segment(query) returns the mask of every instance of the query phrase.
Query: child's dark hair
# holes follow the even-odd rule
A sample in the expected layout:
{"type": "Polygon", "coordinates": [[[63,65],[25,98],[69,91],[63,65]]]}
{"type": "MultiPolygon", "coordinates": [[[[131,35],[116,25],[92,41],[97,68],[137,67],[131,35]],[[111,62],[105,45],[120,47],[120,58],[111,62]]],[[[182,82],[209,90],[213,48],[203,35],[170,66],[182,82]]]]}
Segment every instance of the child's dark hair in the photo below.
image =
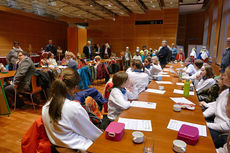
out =
{"type": "Polygon", "coordinates": [[[213,70],[211,66],[207,64],[204,66],[206,72],[206,76],[209,78],[213,78],[214,76],[213,70]]]}
{"type": "Polygon", "coordinates": [[[128,79],[128,74],[125,72],[119,72],[115,73],[112,80],[113,84],[113,87],[117,87],[120,88],[122,84],[124,84],[128,79]]]}
{"type": "Polygon", "coordinates": [[[144,72],[144,67],[142,62],[139,60],[135,60],[134,65],[136,68],[137,69],[142,70],[142,68],[144,72]]]}
{"type": "Polygon", "coordinates": [[[50,117],[53,121],[57,123],[60,119],[61,121],[62,108],[65,101],[67,95],[69,91],[70,90],[76,87],[80,81],[80,77],[77,71],[75,71],[69,68],[67,68],[63,70],[60,75],[52,84],[50,92],[50,98],[49,98],[51,101],[49,105],[49,113],[50,117]]]}
{"type": "Polygon", "coordinates": [[[146,60],[150,63],[152,63],[152,59],[151,56],[149,56],[144,59],[148,59],[146,60]]]}
{"type": "Polygon", "coordinates": [[[195,64],[197,68],[198,67],[200,69],[201,69],[203,65],[203,61],[199,59],[196,59],[194,62],[194,66],[195,64]]]}

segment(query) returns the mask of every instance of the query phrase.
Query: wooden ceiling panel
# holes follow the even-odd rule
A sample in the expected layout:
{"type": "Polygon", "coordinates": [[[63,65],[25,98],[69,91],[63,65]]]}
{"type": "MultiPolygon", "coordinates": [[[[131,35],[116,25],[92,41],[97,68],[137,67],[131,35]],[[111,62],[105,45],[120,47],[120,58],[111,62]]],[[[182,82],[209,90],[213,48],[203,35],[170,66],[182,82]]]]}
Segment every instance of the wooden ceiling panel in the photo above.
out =
{"type": "Polygon", "coordinates": [[[160,8],[159,4],[160,0],[0,0],[0,5],[17,9],[27,12],[29,12],[44,16],[50,16],[58,17],[65,16],[70,18],[93,19],[91,20],[108,19],[114,19],[118,16],[129,16],[134,13],[141,14],[145,14],[147,10],[158,10],[166,8],[178,8],[178,0],[164,0],[164,6],[160,8]]]}

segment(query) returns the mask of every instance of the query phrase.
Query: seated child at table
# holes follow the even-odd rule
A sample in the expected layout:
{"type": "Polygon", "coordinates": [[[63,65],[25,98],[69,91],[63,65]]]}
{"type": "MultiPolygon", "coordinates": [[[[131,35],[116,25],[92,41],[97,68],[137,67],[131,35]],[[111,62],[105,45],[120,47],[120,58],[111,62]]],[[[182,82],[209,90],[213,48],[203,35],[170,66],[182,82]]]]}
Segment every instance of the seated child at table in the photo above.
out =
{"type": "Polygon", "coordinates": [[[130,65],[130,66],[126,71],[126,73],[133,72],[135,68],[134,65],[135,65],[134,62],[135,64],[135,59],[132,59],[130,65]]]}
{"type": "Polygon", "coordinates": [[[216,99],[223,90],[227,89],[227,88],[223,83],[223,74],[219,75],[221,76],[215,78],[216,83],[211,87],[207,89],[204,90],[198,94],[199,101],[203,101],[204,102],[200,102],[205,104],[208,103],[215,101],[216,101],[216,99]]]}
{"type": "Polygon", "coordinates": [[[201,72],[200,75],[197,75],[195,80],[194,84],[196,91],[198,94],[204,90],[209,88],[213,86],[215,84],[215,80],[213,78],[214,76],[212,68],[210,65],[207,64],[205,65],[201,68],[201,72]]]}
{"type": "Polygon", "coordinates": [[[57,63],[55,57],[54,59],[54,54],[52,53],[50,53],[50,56],[48,60],[48,65],[51,66],[49,65],[53,66],[57,66],[57,63]]]}
{"type": "Polygon", "coordinates": [[[48,60],[49,62],[48,58],[49,54],[48,52],[43,52],[42,54],[42,58],[40,62],[40,66],[47,66],[48,64],[48,60]]]}
{"type": "Polygon", "coordinates": [[[51,91],[51,96],[47,103],[43,106],[42,111],[42,117],[47,135],[50,141],[53,145],[58,146],[58,152],[61,148],[62,152],[66,151],[81,150],[86,151],[98,137],[102,134],[101,130],[96,127],[90,120],[86,110],[82,107],[80,103],[72,101],[67,99],[67,94],[73,95],[78,86],[78,84],[80,81],[80,77],[77,71],[67,68],[62,71],[59,78],[55,80],[52,84],[51,91]]]}
{"type": "Polygon", "coordinates": [[[153,56],[155,57],[152,57],[152,62],[150,71],[151,75],[158,75],[158,73],[162,71],[162,69],[160,65],[160,63],[157,56],[153,56]]]}
{"type": "Polygon", "coordinates": [[[185,65],[186,65],[184,69],[182,70],[185,71],[186,74],[190,76],[191,76],[196,73],[196,69],[195,69],[193,64],[192,63],[192,58],[188,57],[185,61],[185,65]]]}
{"type": "Polygon", "coordinates": [[[144,67],[141,61],[139,60],[135,60],[132,66],[133,66],[133,72],[128,72],[129,77],[130,79],[134,84],[138,90],[138,94],[143,91],[146,90],[146,89],[148,85],[150,80],[149,81],[149,76],[144,71],[144,67]]]}
{"type": "Polygon", "coordinates": [[[108,115],[103,120],[104,129],[108,126],[110,122],[114,121],[117,117],[117,116],[121,114],[123,110],[127,109],[130,107],[130,103],[128,100],[138,99],[138,95],[137,88],[132,83],[129,78],[128,74],[125,72],[117,72],[113,77],[112,81],[113,83],[113,87],[110,93],[108,101],[108,115]]]}
{"type": "Polygon", "coordinates": [[[148,74],[150,82],[152,80],[152,76],[150,72],[151,68],[152,68],[151,63],[152,65],[152,60],[150,56],[149,56],[145,58],[144,61],[144,67],[145,71],[143,71],[147,74],[148,74]]]}
{"type": "Polygon", "coordinates": [[[221,93],[215,102],[209,103],[208,104],[208,109],[206,109],[203,113],[204,117],[207,118],[213,116],[211,115],[215,115],[214,122],[208,122],[207,125],[209,129],[215,145],[217,147],[215,148],[222,147],[226,142],[226,140],[219,140],[221,134],[226,133],[228,133],[230,130],[230,121],[226,113],[226,106],[230,101],[230,90],[229,92],[230,84],[230,66],[228,66],[225,71],[224,75],[223,76],[223,84],[227,86],[228,88],[221,92],[221,93]]]}
{"type": "Polygon", "coordinates": [[[184,75],[183,74],[182,79],[187,79],[192,81],[193,83],[195,80],[197,75],[200,75],[201,69],[203,65],[203,61],[198,59],[194,61],[194,65],[193,65],[196,71],[193,75],[189,76],[188,75],[184,75]]]}
{"type": "Polygon", "coordinates": [[[183,49],[180,49],[178,54],[177,52],[176,60],[179,62],[184,62],[185,58],[184,54],[183,53],[183,49]]]}

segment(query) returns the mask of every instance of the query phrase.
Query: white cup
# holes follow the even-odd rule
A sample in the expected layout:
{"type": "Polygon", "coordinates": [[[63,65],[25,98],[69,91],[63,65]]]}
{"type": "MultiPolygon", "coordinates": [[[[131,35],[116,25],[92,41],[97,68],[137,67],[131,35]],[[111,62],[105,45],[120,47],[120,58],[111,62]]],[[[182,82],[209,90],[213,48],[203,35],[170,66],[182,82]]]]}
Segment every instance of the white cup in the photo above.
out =
{"type": "Polygon", "coordinates": [[[180,112],[181,110],[181,106],[177,104],[174,104],[173,106],[173,110],[177,112],[180,112]]]}
{"type": "Polygon", "coordinates": [[[184,141],[180,140],[174,140],[173,143],[173,150],[178,153],[182,153],[186,152],[186,147],[187,145],[184,141]]]}
{"type": "Polygon", "coordinates": [[[136,143],[142,143],[144,138],[144,134],[143,133],[138,131],[134,131],[132,134],[133,138],[133,142],[136,143]]]}
{"type": "Polygon", "coordinates": [[[164,90],[164,86],[159,86],[159,90],[164,90]]]}

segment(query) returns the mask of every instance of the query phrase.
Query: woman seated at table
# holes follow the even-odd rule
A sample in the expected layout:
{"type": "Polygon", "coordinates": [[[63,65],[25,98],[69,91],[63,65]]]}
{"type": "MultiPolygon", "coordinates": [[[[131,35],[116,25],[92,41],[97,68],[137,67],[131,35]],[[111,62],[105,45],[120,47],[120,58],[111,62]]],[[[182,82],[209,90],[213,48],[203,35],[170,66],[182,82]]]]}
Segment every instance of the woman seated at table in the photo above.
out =
{"type": "Polygon", "coordinates": [[[193,62],[192,58],[188,57],[187,59],[186,57],[185,64],[186,65],[185,68],[183,70],[187,75],[191,76],[196,73],[196,69],[195,69],[193,64],[191,63],[193,62]]]}
{"type": "Polygon", "coordinates": [[[162,71],[162,69],[160,65],[160,63],[157,56],[154,56],[153,58],[152,56],[152,60],[150,72],[151,75],[158,75],[158,73],[162,71]]]}
{"type": "Polygon", "coordinates": [[[128,72],[129,77],[130,79],[137,88],[138,89],[138,93],[142,92],[143,91],[147,88],[148,85],[150,80],[149,79],[148,73],[147,75],[145,72],[144,67],[141,61],[140,60],[136,60],[132,63],[133,65],[132,64],[133,70],[132,72],[128,72]]]}
{"type": "Polygon", "coordinates": [[[137,59],[132,59],[130,65],[130,66],[126,71],[126,73],[133,72],[135,69],[134,64],[135,66],[135,60],[137,59]]]}
{"type": "Polygon", "coordinates": [[[184,62],[185,58],[184,54],[183,53],[183,49],[180,49],[178,54],[177,52],[176,60],[179,62],[184,62]]]}
{"type": "Polygon", "coordinates": [[[95,70],[97,67],[101,62],[101,57],[99,56],[95,56],[95,64],[94,62],[95,66],[94,64],[95,70]]]}
{"type": "Polygon", "coordinates": [[[50,52],[43,52],[42,54],[42,58],[40,62],[40,66],[48,66],[48,63],[49,59],[48,61],[49,53],[50,52]]]}
{"type": "Polygon", "coordinates": [[[130,103],[128,100],[134,99],[138,99],[138,93],[137,89],[134,84],[130,81],[129,76],[126,72],[117,72],[113,77],[112,81],[113,83],[113,87],[110,93],[108,101],[108,115],[103,119],[102,128],[104,129],[108,126],[110,122],[114,121],[122,112],[124,110],[129,108],[130,107],[130,103]]]}
{"type": "Polygon", "coordinates": [[[52,53],[50,53],[50,56],[48,60],[48,65],[51,66],[57,66],[57,63],[55,57],[54,59],[54,54],[52,53]]]}
{"type": "Polygon", "coordinates": [[[194,82],[197,76],[200,75],[202,66],[203,66],[203,61],[198,59],[196,60],[195,60],[193,65],[196,71],[193,75],[189,76],[187,75],[183,75],[182,78],[183,79],[187,80],[186,79],[193,81],[191,82],[194,82]]]}
{"type": "Polygon", "coordinates": [[[195,80],[194,84],[196,91],[198,94],[204,90],[209,88],[213,86],[215,83],[213,71],[211,66],[207,64],[206,64],[201,68],[201,72],[200,75],[197,75],[195,80]]]}
{"type": "Polygon", "coordinates": [[[75,60],[75,56],[72,52],[66,51],[65,54],[65,56],[62,60],[62,65],[68,65],[68,64],[71,59],[75,60]]]}
{"type": "Polygon", "coordinates": [[[59,78],[55,80],[52,84],[51,91],[51,96],[48,102],[43,106],[42,111],[42,117],[47,135],[50,141],[54,145],[59,147],[55,148],[60,152],[69,152],[79,150],[86,151],[92,144],[102,133],[90,120],[88,115],[85,109],[81,106],[80,102],[71,101],[67,99],[67,94],[73,95],[78,87],[78,83],[80,82],[80,77],[77,71],[67,68],[62,71],[59,78]]]}
{"type": "Polygon", "coordinates": [[[229,91],[230,85],[230,66],[228,66],[225,71],[225,72],[223,76],[223,84],[227,86],[228,88],[221,92],[221,93],[215,102],[209,103],[207,105],[208,108],[203,112],[204,117],[207,118],[212,116],[215,115],[214,122],[208,122],[207,125],[209,129],[215,145],[217,149],[218,148],[221,147],[226,143],[226,139],[223,139],[223,137],[221,137],[222,134],[227,133],[230,131],[230,124],[229,120],[230,120],[227,116],[226,111],[226,105],[230,103],[230,89],[229,91]]]}

